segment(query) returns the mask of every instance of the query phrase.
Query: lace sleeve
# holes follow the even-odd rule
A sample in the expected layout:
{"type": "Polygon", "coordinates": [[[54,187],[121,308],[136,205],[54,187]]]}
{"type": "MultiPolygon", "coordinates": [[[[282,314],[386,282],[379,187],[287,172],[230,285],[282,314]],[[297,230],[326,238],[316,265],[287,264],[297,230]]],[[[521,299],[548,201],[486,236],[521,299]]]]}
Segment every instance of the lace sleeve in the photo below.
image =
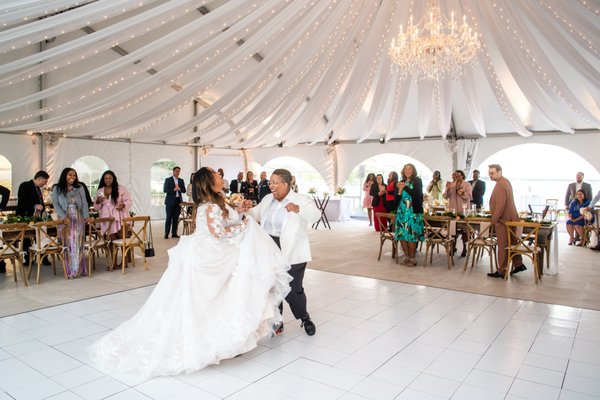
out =
{"type": "Polygon", "coordinates": [[[208,230],[212,236],[218,239],[227,239],[232,238],[244,232],[246,227],[244,223],[235,224],[235,225],[226,226],[221,209],[216,205],[211,204],[206,207],[206,214],[208,230]]]}

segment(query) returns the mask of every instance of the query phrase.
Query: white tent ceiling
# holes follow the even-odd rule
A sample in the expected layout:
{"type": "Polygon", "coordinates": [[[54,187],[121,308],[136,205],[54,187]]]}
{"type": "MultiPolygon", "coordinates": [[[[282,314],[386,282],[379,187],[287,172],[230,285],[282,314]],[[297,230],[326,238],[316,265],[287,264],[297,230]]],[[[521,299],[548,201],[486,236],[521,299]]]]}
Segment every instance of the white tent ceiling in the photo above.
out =
{"type": "Polygon", "coordinates": [[[463,15],[479,33],[483,47],[473,67],[460,81],[443,81],[438,85],[399,79],[387,55],[392,38],[413,13],[417,21],[425,11],[427,2],[420,0],[292,0],[222,0],[214,1],[104,0],[94,1],[54,0],[4,0],[0,7],[0,130],[6,132],[54,132],[72,137],[125,138],[140,142],[193,143],[217,147],[245,148],[318,142],[445,137],[452,125],[458,137],[479,137],[510,133],[526,136],[540,132],[568,133],[600,129],[600,53],[600,2],[596,0],[496,0],[441,0],[442,12],[463,15]]]}

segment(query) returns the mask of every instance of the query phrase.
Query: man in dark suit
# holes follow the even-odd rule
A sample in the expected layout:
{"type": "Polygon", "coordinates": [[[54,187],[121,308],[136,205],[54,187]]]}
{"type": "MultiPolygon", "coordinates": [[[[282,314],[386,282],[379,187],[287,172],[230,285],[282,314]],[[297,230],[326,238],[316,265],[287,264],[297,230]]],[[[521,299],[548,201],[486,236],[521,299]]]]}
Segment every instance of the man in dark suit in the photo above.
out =
{"type": "Polygon", "coordinates": [[[165,180],[163,188],[164,193],[166,193],[165,202],[166,210],[165,231],[164,238],[168,240],[169,231],[171,231],[171,236],[174,238],[180,238],[177,234],[178,222],[180,211],[180,204],[182,201],[182,193],[186,193],[185,181],[179,177],[181,169],[177,166],[173,168],[173,175],[165,180]]]}
{"type": "MultiPolygon", "coordinates": [[[[42,188],[46,186],[50,175],[45,171],[41,170],[35,174],[33,179],[20,184],[18,189],[16,215],[23,217],[39,216],[44,211],[44,201],[42,193],[42,188]]],[[[24,238],[23,247],[25,254],[26,263],[28,263],[28,250],[31,244],[31,240],[28,238],[24,238]]],[[[45,266],[50,264],[49,258],[44,258],[42,262],[45,266]]]]}
{"type": "Polygon", "coordinates": [[[231,194],[236,193],[242,193],[243,185],[243,172],[239,172],[237,176],[237,179],[232,180],[230,184],[230,192],[231,194]]]}
{"type": "Polygon", "coordinates": [[[41,213],[44,208],[44,200],[42,194],[42,188],[47,184],[49,177],[48,173],[42,170],[40,170],[35,174],[33,179],[25,182],[21,183],[18,189],[17,202],[16,215],[24,217],[30,217],[41,213]]]}
{"type": "Polygon", "coordinates": [[[569,183],[567,190],[565,198],[565,206],[568,210],[570,204],[575,198],[576,193],[579,189],[583,191],[587,200],[591,200],[593,196],[592,192],[592,188],[590,184],[586,182],[583,182],[584,176],[584,172],[578,172],[576,175],[576,182],[569,183]]]}
{"type": "Polygon", "coordinates": [[[481,209],[483,206],[483,197],[485,193],[486,186],[484,181],[479,180],[480,172],[479,170],[473,170],[473,179],[468,182],[471,184],[472,192],[472,197],[471,204],[474,205],[477,209],[481,209]]]}
{"type": "Polygon", "coordinates": [[[7,205],[9,200],[10,194],[10,190],[4,186],[0,185],[0,198],[1,196],[0,205],[0,211],[6,208],[7,205]]]}
{"type": "MultiPolygon", "coordinates": [[[[488,171],[490,179],[496,182],[490,200],[490,210],[492,215],[491,222],[494,226],[497,238],[497,250],[498,254],[497,261],[497,271],[486,275],[496,278],[503,278],[508,267],[508,234],[505,222],[510,221],[519,221],[519,217],[514,200],[512,186],[508,180],[502,176],[502,169],[500,165],[496,164],[491,164],[488,171]]],[[[513,268],[510,275],[526,270],[522,262],[522,257],[519,255],[512,258],[513,268]]]]}
{"type": "Polygon", "coordinates": [[[266,171],[262,171],[260,175],[260,180],[258,184],[258,204],[266,195],[271,193],[271,190],[269,186],[269,180],[267,179],[267,175],[266,171]]]}

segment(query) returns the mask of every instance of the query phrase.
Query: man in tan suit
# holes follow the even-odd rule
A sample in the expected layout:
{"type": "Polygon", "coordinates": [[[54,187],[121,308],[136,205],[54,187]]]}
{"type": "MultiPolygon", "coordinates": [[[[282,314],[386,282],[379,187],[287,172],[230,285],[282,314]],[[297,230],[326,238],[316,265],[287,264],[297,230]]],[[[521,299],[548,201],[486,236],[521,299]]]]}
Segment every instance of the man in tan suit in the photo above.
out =
{"type": "MultiPolygon", "coordinates": [[[[506,272],[508,265],[508,253],[507,249],[508,241],[508,235],[505,223],[507,221],[519,221],[519,216],[515,204],[513,194],[512,187],[509,181],[502,176],[502,169],[500,165],[496,164],[491,164],[488,171],[490,179],[496,183],[490,199],[490,209],[492,216],[492,223],[495,229],[497,238],[498,258],[498,270],[493,273],[487,273],[491,277],[503,278],[506,272]]],[[[522,258],[520,255],[513,258],[513,269],[510,274],[518,273],[527,269],[522,262],[522,258]]]]}

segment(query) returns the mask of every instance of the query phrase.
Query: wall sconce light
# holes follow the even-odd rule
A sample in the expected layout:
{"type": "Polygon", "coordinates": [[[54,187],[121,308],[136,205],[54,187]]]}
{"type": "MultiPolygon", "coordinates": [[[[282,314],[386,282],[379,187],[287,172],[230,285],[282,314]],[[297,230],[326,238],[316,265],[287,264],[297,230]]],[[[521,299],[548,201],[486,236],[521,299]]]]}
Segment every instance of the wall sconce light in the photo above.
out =
{"type": "Polygon", "coordinates": [[[385,138],[384,137],[380,137],[379,139],[379,143],[382,144],[386,143],[385,142],[385,138]]]}

